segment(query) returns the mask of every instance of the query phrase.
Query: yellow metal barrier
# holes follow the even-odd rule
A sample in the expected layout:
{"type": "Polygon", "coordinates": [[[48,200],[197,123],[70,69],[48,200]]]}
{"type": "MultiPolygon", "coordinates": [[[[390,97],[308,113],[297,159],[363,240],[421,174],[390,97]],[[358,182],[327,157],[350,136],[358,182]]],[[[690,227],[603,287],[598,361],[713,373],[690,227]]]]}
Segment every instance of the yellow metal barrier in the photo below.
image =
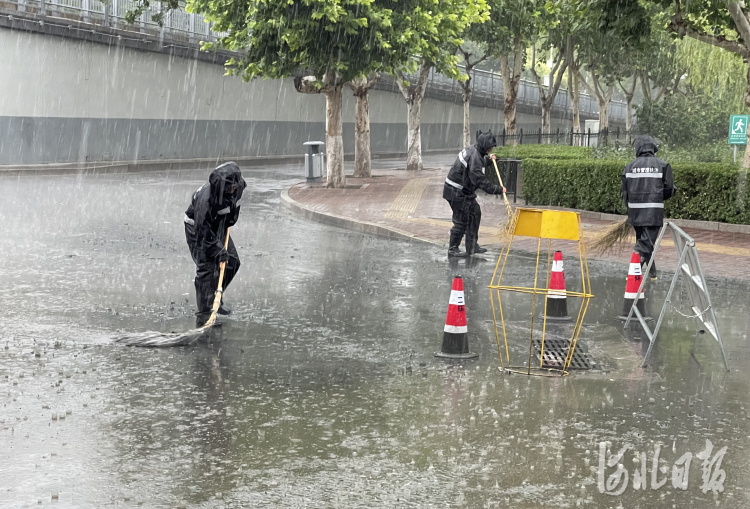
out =
{"type": "MultiPolygon", "coordinates": [[[[548,376],[556,375],[565,376],[572,360],[590,299],[594,296],[591,292],[589,273],[580,215],[576,212],[522,208],[517,208],[512,218],[489,288],[499,357],[502,369],[518,373],[548,376]],[[565,297],[582,298],[564,362],[560,368],[544,368],[543,363],[547,318],[546,314],[549,282],[551,268],[552,240],[571,241],[577,242],[580,267],[582,276],[582,291],[565,291],[565,297]],[[532,295],[532,311],[530,333],[528,362],[526,366],[510,366],[509,348],[501,297],[501,291],[505,291],[532,295]],[[513,241],[518,236],[538,238],[533,287],[511,286],[501,284],[513,241]],[[540,362],[539,366],[532,366],[535,309],[538,295],[544,295],[545,307],[541,344],[540,362]],[[542,239],[548,239],[547,260],[547,283],[544,288],[539,288],[539,264],[542,246],[542,239]],[[497,316],[499,315],[508,367],[505,367],[499,336],[497,316]]],[[[555,290],[558,295],[561,290],[555,290]]]]}

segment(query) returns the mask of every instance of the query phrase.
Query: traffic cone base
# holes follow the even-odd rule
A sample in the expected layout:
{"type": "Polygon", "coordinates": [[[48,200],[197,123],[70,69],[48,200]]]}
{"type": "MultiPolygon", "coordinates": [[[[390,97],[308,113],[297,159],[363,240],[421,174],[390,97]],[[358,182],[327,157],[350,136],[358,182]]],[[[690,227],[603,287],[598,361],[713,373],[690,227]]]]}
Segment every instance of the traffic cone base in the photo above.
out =
{"type": "MultiPolygon", "coordinates": [[[[634,252],[631,256],[631,260],[629,268],[624,297],[623,310],[621,315],[617,316],[617,320],[626,321],[639,290],[643,277],[640,262],[640,255],[634,252]]],[[[635,306],[643,318],[649,322],[653,318],[646,316],[645,303],[645,291],[642,291],[635,306]]]]}
{"type": "Polygon", "coordinates": [[[468,330],[463,289],[463,280],[459,277],[455,277],[453,283],[444,329],[444,333],[442,347],[440,352],[434,354],[436,357],[456,359],[469,359],[478,357],[478,354],[469,351],[468,336],[468,330]]]}

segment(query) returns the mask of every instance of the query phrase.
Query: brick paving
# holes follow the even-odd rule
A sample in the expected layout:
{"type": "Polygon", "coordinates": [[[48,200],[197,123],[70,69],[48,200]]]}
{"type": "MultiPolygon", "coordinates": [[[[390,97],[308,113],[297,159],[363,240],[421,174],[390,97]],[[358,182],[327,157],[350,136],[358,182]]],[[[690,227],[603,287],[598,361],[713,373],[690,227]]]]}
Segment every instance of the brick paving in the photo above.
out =
{"type": "MultiPolygon", "coordinates": [[[[447,248],[451,218],[451,209],[442,196],[443,181],[453,157],[443,157],[439,165],[432,161],[433,167],[419,172],[406,172],[384,163],[382,169],[374,169],[372,178],[363,179],[347,177],[347,189],[326,189],[324,184],[298,184],[289,189],[288,196],[298,206],[317,213],[358,222],[366,222],[382,228],[408,234],[421,240],[447,248]]],[[[682,228],[695,239],[704,272],[707,276],[750,281],[750,235],[693,228],[682,228]]],[[[482,208],[482,224],[478,241],[498,253],[503,241],[501,226],[507,217],[502,198],[481,193],[478,200],[482,208]]],[[[673,271],[678,259],[671,237],[663,242],[656,259],[657,267],[673,271]]],[[[615,221],[582,218],[585,243],[590,246],[601,232],[615,221]]],[[[628,264],[631,252],[627,245],[623,252],[604,255],[588,252],[589,259],[606,260],[628,264]]],[[[516,237],[514,248],[536,252],[537,239],[516,237]]],[[[556,242],[552,247],[575,252],[575,243],[556,242]]],[[[516,205],[524,207],[523,201],[519,199],[516,205]]]]}

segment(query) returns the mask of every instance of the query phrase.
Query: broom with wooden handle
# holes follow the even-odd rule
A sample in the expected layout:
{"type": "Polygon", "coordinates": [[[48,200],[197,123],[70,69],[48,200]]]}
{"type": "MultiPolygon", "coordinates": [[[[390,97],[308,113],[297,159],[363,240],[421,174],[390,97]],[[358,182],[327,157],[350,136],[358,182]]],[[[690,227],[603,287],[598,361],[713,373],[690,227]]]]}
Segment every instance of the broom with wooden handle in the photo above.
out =
{"type": "MultiPolygon", "coordinates": [[[[501,229],[505,230],[506,232],[510,230],[511,225],[511,221],[513,214],[513,210],[507,198],[505,191],[503,193],[503,198],[506,209],[507,217],[505,221],[501,225],[501,229]]],[[[494,158],[492,160],[494,167],[500,186],[505,189],[498,167],[494,158]]]]}
{"type": "MultiPolygon", "coordinates": [[[[152,331],[123,335],[116,337],[114,341],[128,346],[155,347],[187,346],[195,342],[199,338],[216,323],[218,311],[220,306],[223,292],[223,282],[226,264],[226,260],[220,263],[220,270],[217,290],[216,290],[211,312],[209,319],[202,327],[182,333],[163,333],[152,331]]],[[[224,245],[224,249],[228,250],[229,234],[229,228],[227,228],[224,245]]]]}
{"type": "Polygon", "coordinates": [[[623,219],[606,229],[602,235],[593,243],[592,250],[600,255],[602,255],[614,250],[618,252],[622,250],[624,241],[629,238],[633,230],[632,226],[627,223],[627,219],[623,219]]]}

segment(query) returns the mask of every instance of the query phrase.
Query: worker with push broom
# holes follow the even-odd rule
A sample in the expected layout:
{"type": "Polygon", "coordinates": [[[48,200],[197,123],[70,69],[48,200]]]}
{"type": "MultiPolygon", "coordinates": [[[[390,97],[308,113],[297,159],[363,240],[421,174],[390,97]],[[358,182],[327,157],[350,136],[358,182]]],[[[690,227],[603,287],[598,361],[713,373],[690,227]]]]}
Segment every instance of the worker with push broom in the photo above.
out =
{"type": "Polygon", "coordinates": [[[490,153],[497,144],[495,136],[490,132],[483,133],[480,131],[475,145],[463,149],[450,170],[444,184],[443,197],[451,205],[453,226],[450,232],[450,239],[448,257],[465,257],[478,253],[484,253],[488,250],[477,245],[479,227],[481,219],[481,209],[476,199],[476,191],[478,187],[490,194],[503,194],[506,190],[503,186],[491,184],[485,175],[485,169],[490,159],[494,161],[495,155],[490,153]],[[464,235],[466,236],[465,244],[467,252],[461,252],[459,246],[464,235]]]}
{"type": "MultiPolygon", "coordinates": [[[[633,141],[637,157],[625,167],[621,176],[621,193],[628,210],[628,222],[635,230],[636,242],[634,251],[640,255],[640,262],[643,270],[651,258],[660,229],[663,225],[664,213],[664,201],[672,197],[676,191],[674,184],[672,169],[670,164],[654,156],[658,149],[656,141],[650,135],[640,135],[633,141]]],[[[655,263],[652,263],[649,275],[654,281],[657,277],[655,263]]]]}
{"type": "MultiPolygon", "coordinates": [[[[240,266],[240,262],[237,251],[231,238],[227,238],[229,228],[237,222],[240,211],[239,201],[246,186],[238,165],[233,162],[228,162],[216,168],[209,176],[209,181],[194,193],[184,218],[186,239],[192,257],[197,267],[195,281],[197,307],[196,318],[196,327],[203,327],[211,316],[214,297],[220,284],[224,291],[229,285],[240,266]],[[221,262],[225,262],[222,283],[219,283],[221,262]]],[[[231,310],[222,298],[218,313],[224,315],[230,314],[231,310]]]]}

